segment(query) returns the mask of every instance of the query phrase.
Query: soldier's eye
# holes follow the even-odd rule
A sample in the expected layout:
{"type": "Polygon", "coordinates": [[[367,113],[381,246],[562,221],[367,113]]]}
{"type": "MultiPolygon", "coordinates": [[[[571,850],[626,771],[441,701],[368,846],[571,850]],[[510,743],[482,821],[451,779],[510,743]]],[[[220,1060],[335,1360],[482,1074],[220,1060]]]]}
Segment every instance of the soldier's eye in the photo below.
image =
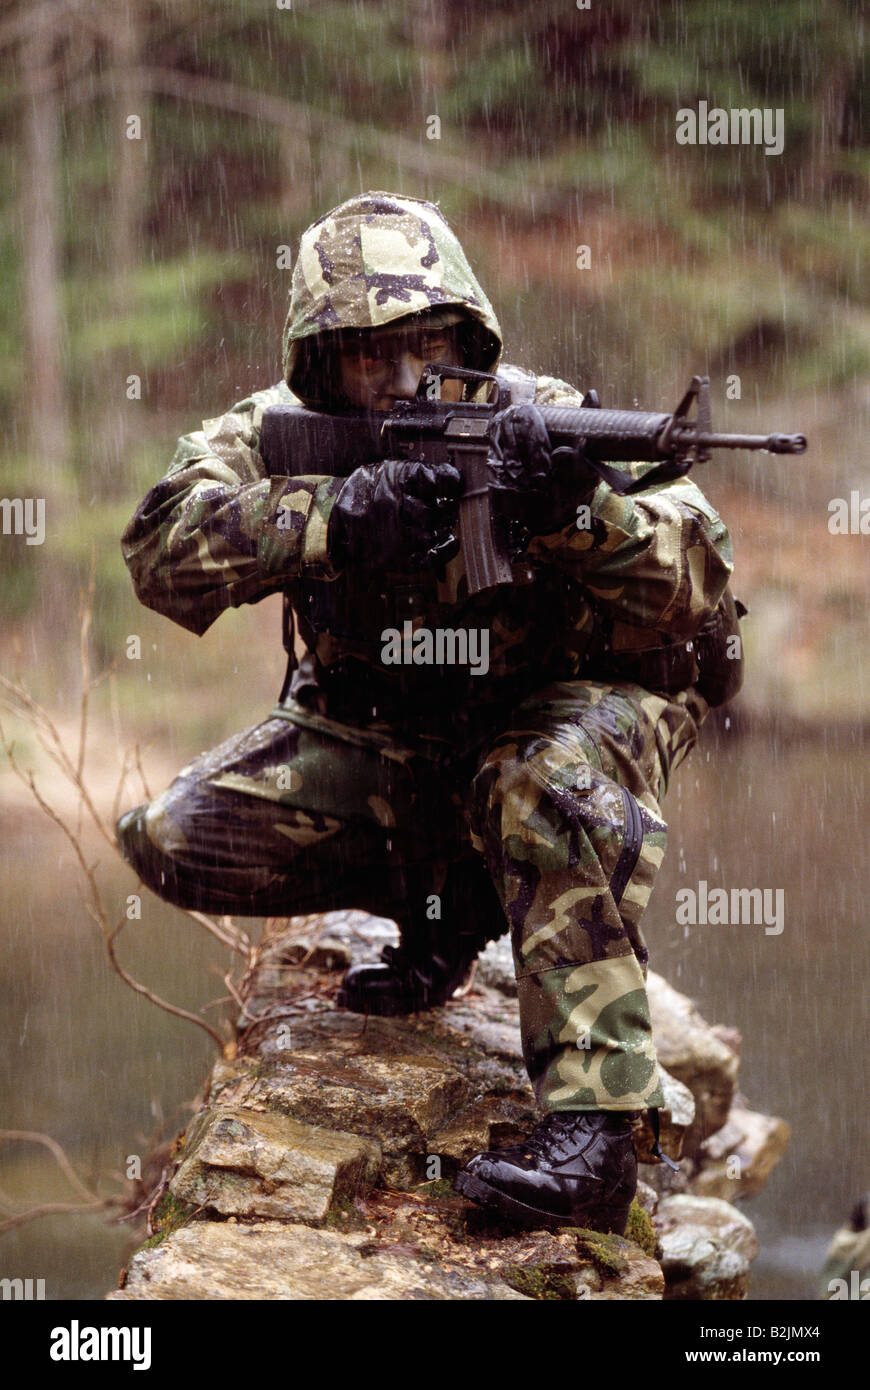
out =
{"type": "Polygon", "coordinates": [[[365,350],[369,361],[380,363],[395,361],[401,353],[401,347],[393,340],[386,339],[381,342],[373,344],[365,350]]]}
{"type": "Polygon", "coordinates": [[[428,336],[421,342],[419,355],[429,361],[437,360],[450,353],[452,346],[452,341],[449,335],[442,334],[428,336]]]}
{"type": "Polygon", "coordinates": [[[389,356],[389,349],[381,345],[373,344],[361,349],[360,356],[364,364],[369,365],[379,364],[387,360],[389,356]]]}

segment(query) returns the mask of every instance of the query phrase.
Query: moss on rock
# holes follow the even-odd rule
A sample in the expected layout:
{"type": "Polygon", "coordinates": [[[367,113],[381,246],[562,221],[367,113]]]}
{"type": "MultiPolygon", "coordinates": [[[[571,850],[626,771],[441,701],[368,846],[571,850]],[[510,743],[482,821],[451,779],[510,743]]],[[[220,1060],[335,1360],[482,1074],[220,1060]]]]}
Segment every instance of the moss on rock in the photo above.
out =
{"type": "Polygon", "coordinates": [[[543,1301],[577,1301],[577,1292],[575,1279],[571,1274],[553,1267],[544,1265],[507,1265],[501,1274],[502,1279],[512,1288],[530,1298],[543,1301]]]}
{"type": "Polygon", "coordinates": [[[624,1249],[625,1242],[623,1238],[612,1234],[605,1234],[582,1228],[575,1228],[579,1253],[588,1257],[603,1278],[618,1278],[628,1270],[629,1262],[624,1249]]]}
{"type": "Polygon", "coordinates": [[[173,1231],[187,1224],[197,1210],[193,1205],[177,1198],[167,1190],[161,1198],[154,1212],[151,1223],[154,1233],[138,1248],[143,1249],[157,1248],[173,1231]]]}
{"type": "Polygon", "coordinates": [[[629,1212],[625,1234],[625,1238],[634,1242],[649,1256],[656,1258],[657,1239],[650,1216],[640,1205],[637,1201],[633,1200],[629,1212]]]}

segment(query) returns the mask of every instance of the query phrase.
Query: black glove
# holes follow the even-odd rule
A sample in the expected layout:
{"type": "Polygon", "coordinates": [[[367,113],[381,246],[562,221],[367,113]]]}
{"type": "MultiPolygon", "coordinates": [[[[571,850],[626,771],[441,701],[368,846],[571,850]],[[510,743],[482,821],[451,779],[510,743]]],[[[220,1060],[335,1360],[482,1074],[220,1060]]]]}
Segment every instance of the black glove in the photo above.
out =
{"type": "Polygon", "coordinates": [[[387,460],[360,466],[348,477],[335,502],[330,520],[327,543],[330,558],[337,569],[379,570],[406,573],[446,562],[458,552],[458,502],[463,486],[459,472],[450,464],[429,465],[418,461],[387,460]]]}
{"type": "Polygon", "coordinates": [[[562,529],[576,517],[577,505],[587,497],[596,480],[589,477],[579,453],[567,467],[558,459],[554,467],[549,438],[542,414],[535,405],[529,403],[511,406],[498,416],[492,438],[493,453],[489,459],[490,491],[494,511],[501,524],[503,538],[513,553],[524,548],[531,536],[551,534],[562,529]]]}

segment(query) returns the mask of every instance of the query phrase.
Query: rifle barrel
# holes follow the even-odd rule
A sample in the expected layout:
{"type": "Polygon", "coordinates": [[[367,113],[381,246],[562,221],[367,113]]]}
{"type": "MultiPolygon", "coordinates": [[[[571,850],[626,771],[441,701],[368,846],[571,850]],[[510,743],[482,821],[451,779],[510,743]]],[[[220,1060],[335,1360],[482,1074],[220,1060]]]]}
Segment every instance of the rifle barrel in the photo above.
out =
{"type": "Polygon", "coordinates": [[[787,434],[753,435],[706,432],[695,433],[692,429],[683,430],[676,428],[673,433],[673,438],[679,442],[696,443],[703,448],[715,448],[760,450],[778,454],[800,454],[806,451],[807,444],[806,437],[801,434],[787,434]]]}
{"type": "Polygon", "coordinates": [[[553,446],[573,445],[583,437],[587,455],[607,461],[660,461],[694,445],[704,449],[736,449],[761,450],[777,454],[798,454],[806,452],[807,443],[804,434],[742,434],[699,431],[694,420],[684,420],[662,413],[559,406],[543,408],[541,412],[553,446]]]}

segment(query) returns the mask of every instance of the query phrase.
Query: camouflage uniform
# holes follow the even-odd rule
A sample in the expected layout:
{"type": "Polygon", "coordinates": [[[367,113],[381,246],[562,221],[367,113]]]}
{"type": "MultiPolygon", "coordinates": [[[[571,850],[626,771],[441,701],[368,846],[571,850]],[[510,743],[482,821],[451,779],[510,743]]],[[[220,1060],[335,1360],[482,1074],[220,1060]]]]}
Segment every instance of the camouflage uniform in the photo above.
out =
{"type": "MultiPolygon", "coordinates": [[[[301,240],[284,340],[284,378],[181,440],[167,476],[148,494],[124,534],[123,550],[142,601],[200,635],[223,610],[283,589],[290,596],[307,650],[288,692],[270,718],[193,762],[161,797],[121,818],[119,835],[124,854],[155,890],[179,904],[242,914],[291,913],[357,905],[392,916],[408,931],[427,914],[432,894],[443,894],[441,929],[448,934],[461,911],[478,913],[492,936],[511,930],[518,981],[523,1048],[529,1073],[544,1110],[633,1109],[662,1104],[645,987],[647,954],[639,924],[666,846],[661,804],[671,773],[691,748],[708,707],[695,687],[690,658],[685,687],[669,691],[636,683],[645,657],[686,645],[717,607],[733,567],[728,532],[699,490],[686,479],[620,497],[601,482],[590,496],[591,526],[534,536],[515,570],[516,584],[469,596],[461,553],[440,574],[347,576],[333,570],[326,531],[341,477],[269,477],[257,447],[264,408],[312,395],[303,371],[305,339],[337,326],[366,329],[441,305],[461,309],[475,327],[476,366],[495,369],[501,346],[498,323],[456,240],[434,205],[378,193],[355,198],[312,225],[301,240]],[[456,665],[383,665],[382,633],[407,619],[417,628],[489,629],[491,662],[485,676],[456,665]]],[[[533,385],[537,404],[580,404],[581,394],[564,382],[540,376],[533,385]]],[[[639,478],[650,465],[621,465],[639,478]]]]}

